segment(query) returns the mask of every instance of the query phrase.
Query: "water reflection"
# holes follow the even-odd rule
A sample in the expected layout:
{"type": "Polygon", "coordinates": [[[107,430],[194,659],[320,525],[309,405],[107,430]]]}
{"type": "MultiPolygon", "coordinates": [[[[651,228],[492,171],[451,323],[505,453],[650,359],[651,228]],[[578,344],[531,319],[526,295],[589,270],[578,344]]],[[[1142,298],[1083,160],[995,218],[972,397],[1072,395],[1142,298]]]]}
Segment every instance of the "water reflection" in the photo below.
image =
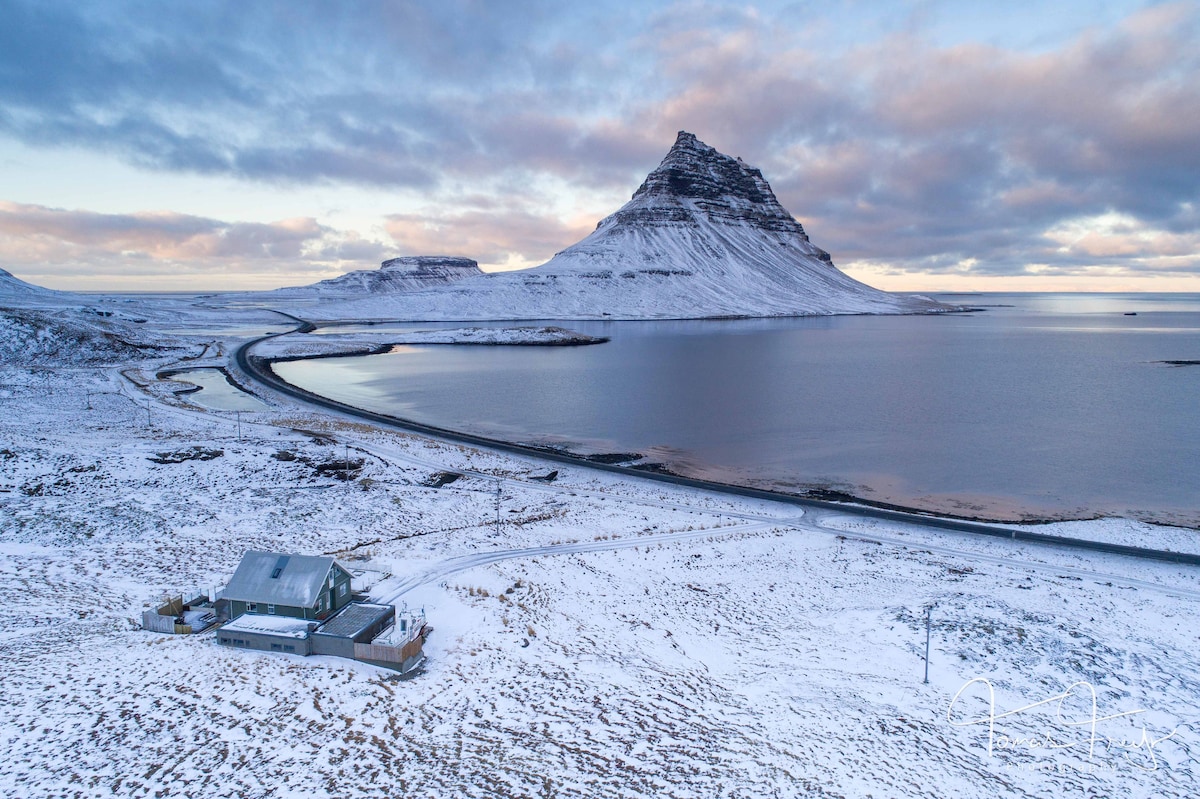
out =
{"type": "Polygon", "coordinates": [[[1200,295],[1006,295],[985,297],[1001,309],[966,315],[663,322],[559,322],[584,333],[611,337],[609,344],[579,348],[469,347],[410,347],[389,355],[278,364],[284,378],[342,401],[431,424],[518,441],[568,443],[581,450],[600,448],[656,456],[675,470],[748,482],[830,487],[897,504],[954,504],[982,509],[1055,508],[1068,512],[1179,514],[1200,521],[1200,471],[1193,465],[1200,438],[1194,410],[1200,371],[1165,368],[1154,361],[1200,357],[1200,295]],[[1127,308],[1138,302],[1144,310],[1135,318],[1097,308],[1127,308]]]}
{"type": "Polygon", "coordinates": [[[255,397],[241,390],[229,382],[223,372],[217,369],[198,369],[172,374],[169,379],[199,387],[198,391],[189,392],[186,396],[188,400],[211,409],[234,411],[254,411],[267,409],[267,405],[255,397]]]}

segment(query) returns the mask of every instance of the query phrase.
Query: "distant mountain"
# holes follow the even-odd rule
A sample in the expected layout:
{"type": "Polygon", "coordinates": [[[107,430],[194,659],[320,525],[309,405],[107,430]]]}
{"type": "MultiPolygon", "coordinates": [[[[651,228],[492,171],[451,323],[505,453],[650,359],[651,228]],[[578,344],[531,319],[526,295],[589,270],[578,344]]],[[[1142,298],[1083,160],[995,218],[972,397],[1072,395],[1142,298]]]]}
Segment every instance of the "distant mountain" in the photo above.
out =
{"type": "Polygon", "coordinates": [[[0,303],[16,299],[29,299],[39,297],[54,297],[58,292],[31,284],[21,280],[5,270],[0,268],[0,303]]]}
{"type": "Polygon", "coordinates": [[[484,275],[476,261],[465,258],[441,256],[410,256],[391,259],[382,263],[380,269],[355,271],[307,286],[280,289],[270,293],[279,296],[301,295],[308,296],[315,294],[321,298],[347,298],[417,291],[446,285],[465,278],[484,275]]]}
{"type": "Polygon", "coordinates": [[[470,277],[430,289],[379,295],[316,309],[314,313],[340,317],[380,317],[433,320],[625,318],[687,318],[885,313],[922,313],[954,310],[927,298],[883,292],[850,278],[835,267],[829,254],[812,243],[800,223],[783,208],[760,171],[715,150],[687,132],[680,132],[672,149],[621,209],[600,222],[592,234],[534,269],[470,277]]]}

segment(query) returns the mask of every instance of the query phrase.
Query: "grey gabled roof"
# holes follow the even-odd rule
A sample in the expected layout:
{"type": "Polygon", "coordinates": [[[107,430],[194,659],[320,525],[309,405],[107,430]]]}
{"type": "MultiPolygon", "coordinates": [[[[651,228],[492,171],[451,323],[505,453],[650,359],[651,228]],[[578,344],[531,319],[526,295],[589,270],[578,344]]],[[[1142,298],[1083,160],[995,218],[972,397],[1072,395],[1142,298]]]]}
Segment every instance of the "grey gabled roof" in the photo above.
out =
{"type": "Polygon", "coordinates": [[[289,555],[258,551],[246,551],[233,577],[221,595],[224,599],[301,607],[313,607],[324,582],[335,564],[335,559],[328,556],[289,555]]]}

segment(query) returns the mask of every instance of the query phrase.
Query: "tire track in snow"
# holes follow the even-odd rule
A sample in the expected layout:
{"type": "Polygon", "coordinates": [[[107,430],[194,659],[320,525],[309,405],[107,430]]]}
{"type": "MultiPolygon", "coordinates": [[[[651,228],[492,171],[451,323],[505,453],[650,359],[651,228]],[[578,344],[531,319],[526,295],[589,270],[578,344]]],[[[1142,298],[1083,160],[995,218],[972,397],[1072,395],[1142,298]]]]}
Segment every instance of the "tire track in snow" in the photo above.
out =
{"type": "Polygon", "coordinates": [[[411,590],[439,579],[472,568],[509,560],[548,556],[618,550],[660,543],[684,541],[715,536],[723,536],[758,531],[775,527],[793,527],[797,520],[773,519],[727,527],[653,534],[633,537],[626,539],[578,542],[474,553],[453,557],[436,563],[432,567],[404,579],[398,584],[385,589],[388,593],[378,597],[372,597],[373,602],[391,604],[411,590]]]}

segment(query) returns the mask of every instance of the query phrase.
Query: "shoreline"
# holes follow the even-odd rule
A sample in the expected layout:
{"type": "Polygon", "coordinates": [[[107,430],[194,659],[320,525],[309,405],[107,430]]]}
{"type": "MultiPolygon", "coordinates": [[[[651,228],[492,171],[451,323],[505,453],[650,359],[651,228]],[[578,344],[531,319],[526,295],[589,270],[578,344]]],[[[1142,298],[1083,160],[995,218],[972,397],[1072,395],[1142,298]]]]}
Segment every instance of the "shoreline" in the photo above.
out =
{"type": "MultiPolygon", "coordinates": [[[[641,469],[604,462],[550,448],[519,444],[421,423],[352,406],[308,391],[284,380],[270,367],[277,359],[253,355],[251,351],[258,343],[287,333],[275,333],[245,342],[234,351],[233,364],[248,377],[274,390],[305,403],[405,431],[521,456],[532,457],[632,478],[639,478],[725,494],[785,503],[817,510],[830,510],[890,521],[914,524],[989,537],[1132,556],[1146,559],[1200,565],[1200,555],[1038,533],[995,525],[1043,525],[1075,520],[1063,519],[1022,520],[1018,522],[982,520],[871,501],[832,491],[830,496],[843,496],[849,499],[815,498],[772,490],[688,477],[663,470],[641,469]]],[[[1104,516],[1092,516],[1078,521],[1100,519],[1104,516]]]]}

